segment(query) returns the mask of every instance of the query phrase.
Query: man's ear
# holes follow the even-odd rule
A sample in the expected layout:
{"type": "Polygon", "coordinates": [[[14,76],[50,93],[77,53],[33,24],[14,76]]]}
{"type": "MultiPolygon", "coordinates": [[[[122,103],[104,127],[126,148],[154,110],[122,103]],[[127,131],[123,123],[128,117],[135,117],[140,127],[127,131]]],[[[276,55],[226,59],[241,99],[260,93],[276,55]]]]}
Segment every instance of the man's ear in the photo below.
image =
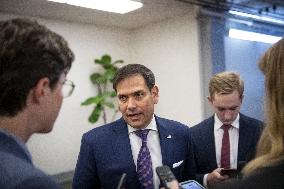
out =
{"type": "Polygon", "coordinates": [[[241,103],[242,103],[244,96],[245,95],[241,95],[240,98],[241,103]]]}
{"type": "Polygon", "coordinates": [[[213,104],[213,97],[209,96],[207,98],[209,103],[212,104],[213,104]]]}
{"type": "Polygon", "coordinates": [[[155,85],[154,85],[151,91],[151,94],[153,98],[154,104],[157,104],[158,103],[159,93],[159,88],[155,85]]]}
{"type": "Polygon", "coordinates": [[[35,87],[33,89],[33,99],[37,102],[38,102],[50,92],[50,85],[49,87],[50,82],[48,78],[46,77],[41,79],[37,82],[37,83],[35,87]]]}

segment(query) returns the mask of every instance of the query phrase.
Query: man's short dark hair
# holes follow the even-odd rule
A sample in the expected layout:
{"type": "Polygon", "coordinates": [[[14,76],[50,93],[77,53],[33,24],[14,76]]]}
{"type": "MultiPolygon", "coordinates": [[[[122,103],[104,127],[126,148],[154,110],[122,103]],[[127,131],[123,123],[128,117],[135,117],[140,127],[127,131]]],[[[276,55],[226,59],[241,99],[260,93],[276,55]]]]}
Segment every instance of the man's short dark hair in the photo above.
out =
{"type": "Polygon", "coordinates": [[[59,35],[53,32],[44,26],[39,24],[37,21],[28,19],[17,18],[5,21],[0,21],[0,116],[14,116],[26,106],[26,99],[29,92],[37,83],[40,79],[45,77],[49,78],[51,89],[54,89],[62,73],[68,72],[74,59],[74,54],[69,48],[67,42],[59,35]]]}
{"type": "Polygon", "coordinates": [[[149,69],[143,65],[139,64],[129,64],[119,69],[114,78],[113,84],[113,88],[116,92],[118,83],[125,79],[126,78],[136,75],[141,75],[144,79],[149,90],[151,90],[155,84],[155,78],[153,72],[149,69]]]}

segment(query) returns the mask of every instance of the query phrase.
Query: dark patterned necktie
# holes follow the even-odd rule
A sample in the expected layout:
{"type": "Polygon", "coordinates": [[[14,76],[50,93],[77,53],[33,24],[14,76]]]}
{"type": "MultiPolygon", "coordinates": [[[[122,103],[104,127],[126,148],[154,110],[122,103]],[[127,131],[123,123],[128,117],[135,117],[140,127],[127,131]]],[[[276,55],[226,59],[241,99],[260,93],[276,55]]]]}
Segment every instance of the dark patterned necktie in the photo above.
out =
{"type": "Polygon", "coordinates": [[[148,132],[151,130],[147,129],[144,129],[146,130],[139,130],[135,131],[135,134],[140,137],[142,141],[142,145],[139,152],[137,160],[137,171],[138,177],[141,187],[141,189],[152,189],[154,188],[153,181],[153,176],[152,163],[151,159],[150,152],[147,146],[147,138],[148,132]]]}
{"type": "Polygon", "coordinates": [[[232,125],[224,125],[221,127],[224,131],[222,140],[221,157],[221,168],[229,169],[230,167],[230,146],[229,133],[228,131],[231,126],[232,125]]]}

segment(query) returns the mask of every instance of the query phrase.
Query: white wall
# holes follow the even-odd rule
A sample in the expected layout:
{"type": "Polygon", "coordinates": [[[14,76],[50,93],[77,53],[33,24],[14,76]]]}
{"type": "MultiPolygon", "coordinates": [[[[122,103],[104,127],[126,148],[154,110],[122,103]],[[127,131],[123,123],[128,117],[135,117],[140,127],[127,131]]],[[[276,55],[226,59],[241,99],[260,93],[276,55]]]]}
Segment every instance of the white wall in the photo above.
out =
{"type": "MultiPolygon", "coordinates": [[[[85,98],[96,94],[96,90],[89,81],[89,75],[97,69],[93,63],[94,58],[98,58],[105,53],[109,53],[115,59],[123,59],[127,63],[137,63],[144,64],[150,68],[155,73],[158,85],[160,89],[160,100],[156,108],[156,114],[160,116],[180,121],[184,123],[192,125],[197,123],[201,120],[202,114],[200,89],[199,62],[199,55],[197,22],[193,13],[189,13],[188,15],[154,24],[133,31],[115,28],[58,21],[52,20],[38,19],[39,22],[44,24],[54,31],[62,35],[69,43],[76,56],[73,66],[68,76],[76,85],[75,91],[71,97],[65,99],[60,113],[54,127],[53,132],[45,135],[35,135],[28,141],[28,145],[33,157],[34,163],[49,174],[54,174],[67,171],[74,169],[79,151],[81,137],[83,133],[94,127],[102,124],[102,121],[93,125],[89,124],[87,120],[92,108],[81,107],[80,104],[85,98]]],[[[0,13],[0,19],[7,19],[15,16],[0,13]]]]}
{"type": "Polygon", "coordinates": [[[158,23],[151,24],[144,28],[135,30],[132,37],[134,42],[133,49],[135,50],[133,62],[144,64],[152,70],[156,76],[156,82],[160,90],[160,96],[158,105],[156,107],[156,114],[163,117],[176,120],[191,126],[201,121],[202,115],[200,80],[199,52],[197,23],[194,11],[185,15],[158,23]]]}
{"type": "MultiPolygon", "coordinates": [[[[74,23],[63,22],[59,21],[38,19],[40,23],[44,24],[52,30],[62,35],[68,42],[76,57],[69,74],[68,75],[68,79],[72,80],[76,85],[74,93],[69,97],[64,100],[61,110],[52,132],[45,135],[34,135],[27,143],[28,147],[32,154],[34,163],[49,174],[54,174],[67,171],[74,169],[79,151],[82,133],[86,132],[94,127],[102,124],[102,121],[93,125],[87,122],[88,117],[91,112],[91,107],[83,107],[80,105],[83,100],[90,96],[96,95],[96,90],[91,83],[88,76],[97,69],[93,61],[104,53],[109,53],[115,59],[122,59],[129,63],[130,41],[130,35],[129,31],[115,28],[110,28],[74,23]]],[[[0,14],[0,19],[8,19],[16,16],[12,15],[0,14]]]]}

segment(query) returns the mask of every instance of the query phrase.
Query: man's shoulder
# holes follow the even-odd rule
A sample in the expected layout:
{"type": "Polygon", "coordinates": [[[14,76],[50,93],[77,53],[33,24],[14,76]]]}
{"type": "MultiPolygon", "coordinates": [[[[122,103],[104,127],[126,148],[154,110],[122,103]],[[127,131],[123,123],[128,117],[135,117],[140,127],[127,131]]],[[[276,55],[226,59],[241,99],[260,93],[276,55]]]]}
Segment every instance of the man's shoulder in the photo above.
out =
{"type": "Polygon", "coordinates": [[[249,125],[252,127],[261,128],[263,127],[263,122],[259,120],[248,116],[240,113],[240,124],[244,124],[249,125]]]}
{"type": "Polygon", "coordinates": [[[88,138],[91,137],[89,138],[94,138],[94,136],[98,136],[97,137],[101,136],[105,136],[105,135],[110,133],[114,129],[118,127],[119,126],[125,125],[126,127],[126,124],[122,118],[121,118],[117,120],[107,124],[100,126],[94,128],[84,134],[84,137],[88,138]]]}
{"type": "MultiPolygon", "coordinates": [[[[32,185],[38,184],[36,185],[41,186],[54,186],[54,188],[58,188],[54,180],[40,170],[35,167],[29,162],[24,159],[18,157],[12,153],[11,153],[0,151],[0,188],[25,188],[31,188],[29,187],[28,187],[30,183],[34,183],[32,185]]],[[[45,187],[43,188],[47,188],[49,187],[45,187]]]]}
{"type": "Polygon", "coordinates": [[[5,173],[8,177],[13,175],[14,174],[21,175],[25,175],[34,171],[37,172],[42,173],[38,169],[34,167],[32,163],[23,158],[19,157],[13,153],[10,153],[6,151],[0,151],[0,168],[1,166],[0,173],[1,175],[5,173]],[[20,170],[22,171],[19,171],[20,170]]]}
{"type": "Polygon", "coordinates": [[[186,127],[188,126],[178,121],[170,119],[160,117],[156,116],[155,117],[157,122],[160,123],[171,125],[175,125],[184,127],[185,125],[186,127]]]}
{"type": "Polygon", "coordinates": [[[208,130],[212,127],[210,126],[214,127],[214,116],[212,116],[204,120],[190,128],[191,132],[198,132],[208,130]]]}
{"type": "Polygon", "coordinates": [[[169,127],[188,129],[188,126],[182,123],[175,120],[173,120],[169,119],[156,116],[155,115],[156,120],[156,124],[158,125],[162,125],[168,127],[169,127]]]}

